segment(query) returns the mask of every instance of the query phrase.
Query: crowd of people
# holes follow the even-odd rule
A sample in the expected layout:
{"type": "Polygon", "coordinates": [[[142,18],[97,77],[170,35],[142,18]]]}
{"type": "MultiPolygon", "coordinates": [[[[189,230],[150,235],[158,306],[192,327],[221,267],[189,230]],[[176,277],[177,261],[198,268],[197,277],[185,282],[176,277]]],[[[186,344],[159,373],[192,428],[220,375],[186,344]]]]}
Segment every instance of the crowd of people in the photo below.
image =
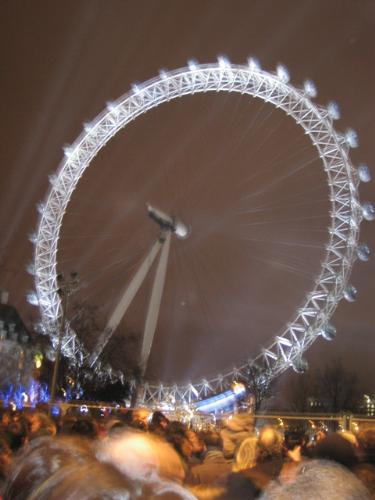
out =
{"type": "Polygon", "coordinates": [[[244,413],[232,414],[216,426],[206,426],[198,431],[179,421],[170,420],[161,412],[150,413],[142,410],[131,410],[113,415],[108,414],[97,418],[71,410],[63,416],[51,417],[47,409],[17,411],[3,410],[1,419],[0,450],[1,496],[4,500],[117,499],[197,499],[234,500],[258,498],[265,499],[375,499],[375,428],[368,428],[355,435],[348,432],[319,433],[312,439],[299,430],[290,430],[283,433],[271,426],[256,427],[252,416],[244,413]]]}

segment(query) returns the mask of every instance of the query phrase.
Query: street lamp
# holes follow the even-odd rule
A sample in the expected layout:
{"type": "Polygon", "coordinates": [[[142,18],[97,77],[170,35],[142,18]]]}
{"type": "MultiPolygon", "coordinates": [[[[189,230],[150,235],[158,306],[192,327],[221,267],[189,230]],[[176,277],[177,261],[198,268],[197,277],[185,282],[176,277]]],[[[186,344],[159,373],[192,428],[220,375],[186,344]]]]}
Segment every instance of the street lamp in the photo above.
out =
{"type": "Polygon", "coordinates": [[[62,342],[65,333],[66,325],[66,315],[68,303],[68,298],[77,286],[79,281],[77,272],[71,272],[69,280],[65,280],[64,276],[61,273],[57,275],[57,283],[59,287],[57,291],[61,299],[62,311],[58,335],[58,342],[51,385],[51,405],[55,402],[57,379],[60,361],[62,342]]]}

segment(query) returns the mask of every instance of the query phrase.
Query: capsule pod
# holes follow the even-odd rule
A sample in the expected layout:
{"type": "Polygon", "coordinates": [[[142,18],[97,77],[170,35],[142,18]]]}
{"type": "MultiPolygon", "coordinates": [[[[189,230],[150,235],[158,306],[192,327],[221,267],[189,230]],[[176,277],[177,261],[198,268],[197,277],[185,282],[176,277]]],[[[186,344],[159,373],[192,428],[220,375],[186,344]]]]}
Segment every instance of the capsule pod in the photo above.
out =
{"type": "Polygon", "coordinates": [[[357,169],[359,180],[365,183],[366,183],[370,182],[372,178],[370,170],[367,164],[360,164],[357,169]]]}
{"type": "Polygon", "coordinates": [[[374,205],[370,202],[366,201],[361,204],[363,216],[366,220],[371,221],[375,219],[375,210],[374,205]]]}
{"type": "Polygon", "coordinates": [[[367,262],[370,258],[371,251],[367,244],[363,243],[359,245],[357,249],[357,255],[360,261],[367,262]]]}
{"type": "Polygon", "coordinates": [[[301,357],[296,357],[292,362],[292,367],[295,372],[300,374],[305,373],[308,369],[309,366],[307,360],[301,357]]]}
{"type": "Polygon", "coordinates": [[[341,116],[340,109],[337,103],[332,101],[328,103],[327,108],[328,113],[330,117],[334,120],[338,120],[340,117],[341,116]]]}
{"type": "Polygon", "coordinates": [[[345,289],[344,292],[344,298],[349,302],[355,302],[357,298],[358,292],[356,288],[353,285],[349,284],[348,284],[345,289]]]}
{"type": "Polygon", "coordinates": [[[198,69],[199,64],[197,60],[193,58],[187,61],[188,68],[191,70],[195,70],[198,69]]]}
{"type": "Polygon", "coordinates": [[[261,65],[258,59],[253,57],[250,57],[248,60],[248,66],[250,70],[255,71],[260,71],[261,69],[261,65]]]}
{"type": "Polygon", "coordinates": [[[280,81],[287,83],[290,81],[290,75],[288,69],[285,65],[281,64],[278,64],[276,68],[276,73],[280,81]]]}
{"type": "Polygon", "coordinates": [[[305,94],[309,97],[314,98],[317,96],[317,88],[315,84],[312,80],[306,80],[303,85],[304,90],[305,94]]]}
{"type": "Polygon", "coordinates": [[[345,138],[347,145],[351,148],[357,148],[358,146],[358,135],[356,131],[354,129],[350,128],[345,131],[345,138]]]}
{"type": "Polygon", "coordinates": [[[326,340],[328,341],[332,341],[336,336],[337,331],[335,327],[331,323],[327,323],[327,324],[323,326],[320,332],[321,336],[326,340]]]}

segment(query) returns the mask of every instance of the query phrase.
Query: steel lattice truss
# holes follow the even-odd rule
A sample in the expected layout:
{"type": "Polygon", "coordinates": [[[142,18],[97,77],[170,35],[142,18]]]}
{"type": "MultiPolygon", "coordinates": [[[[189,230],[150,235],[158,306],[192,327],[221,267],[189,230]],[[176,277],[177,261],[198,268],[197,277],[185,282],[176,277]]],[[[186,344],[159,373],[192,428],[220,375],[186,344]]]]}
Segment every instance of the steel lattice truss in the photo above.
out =
{"type": "MultiPolygon", "coordinates": [[[[365,213],[364,205],[360,204],[358,193],[360,172],[352,166],[348,154],[349,149],[356,146],[354,132],[338,133],[333,126],[333,120],[338,117],[337,107],[332,103],[324,108],[311,101],[317,91],[311,81],[306,81],[302,89],[290,85],[287,70],[281,65],[274,74],[261,69],[254,59],[250,59],[247,66],[234,65],[221,58],[217,63],[204,65],[192,62],[187,67],[169,72],[161,72],[159,76],[140,85],[133,86],[132,90],[114,102],[108,103],[106,109],[90,123],[84,125],[84,130],[72,145],[64,150],[65,155],[56,173],[51,179],[51,186],[44,204],[39,207],[40,219],[35,241],[35,279],[37,299],[41,311],[43,330],[50,335],[53,345],[57,345],[58,327],[62,312],[56,277],[56,258],[60,227],[71,196],[79,180],[96,155],[116,133],[140,115],[167,101],[200,92],[235,92],[259,98],[283,110],[301,126],[317,150],[327,176],[331,203],[331,219],[325,258],[313,289],[307,294],[304,304],[298,309],[294,318],[273,341],[255,357],[213,379],[185,385],[144,384],[141,398],[145,404],[155,405],[166,400],[175,405],[191,403],[226,388],[234,380],[247,379],[251,370],[255,367],[259,381],[266,381],[278,375],[292,365],[299,372],[305,368],[305,361],[300,357],[319,335],[331,340],[336,333],[329,320],[343,296],[353,301],[356,290],[347,283],[356,255],[367,261],[367,246],[358,246],[359,225],[365,213]]],[[[62,352],[81,366],[85,365],[89,354],[68,324],[63,341],[62,352]]],[[[112,380],[123,379],[124,375],[98,363],[96,369],[99,377],[112,380]]]]}

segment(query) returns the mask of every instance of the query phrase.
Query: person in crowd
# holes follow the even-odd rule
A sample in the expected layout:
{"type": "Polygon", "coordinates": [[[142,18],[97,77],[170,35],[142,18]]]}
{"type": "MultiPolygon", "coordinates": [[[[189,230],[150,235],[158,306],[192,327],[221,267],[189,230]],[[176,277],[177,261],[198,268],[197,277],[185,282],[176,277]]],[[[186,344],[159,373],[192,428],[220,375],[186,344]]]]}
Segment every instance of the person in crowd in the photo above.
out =
{"type": "Polygon", "coordinates": [[[257,464],[253,469],[263,474],[271,480],[277,478],[281,471],[283,464],[283,438],[278,430],[270,426],[267,426],[262,428],[259,434],[257,445],[257,464]]]}
{"type": "Polygon", "coordinates": [[[29,442],[19,454],[14,461],[5,485],[4,492],[4,500],[20,500],[25,499],[44,481],[60,468],[71,464],[76,465],[83,462],[87,459],[94,457],[90,442],[84,439],[76,437],[42,437],[29,442]]]}
{"type": "Polygon", "coordinates": [[[301,462],[303,458],[306,454],[306,447],[308,439],[305,433],[296,431],[285,432],[284,439],[284,444],[283,446],[284,450],[284,454],[287,459],[294,462],[301,462]]]}
{"type": "Polygon", "coordinates": [[[203,457],[205,453],[206,449],[205,443],[198,433],[191,429],[187,429],[185,433],[186,437],[190,443],[192,448],[192,453],[189,462],[190,466],[196,465],[202,463],[203,457]]]}
{"type": "Polygon", "coordinates": [[[113,437],[106,438],[97,443],[97,448],[96,455],[99,460],[106,463],[110,463],[116,467],[129,478],[146,482],[161,478],[167,481],[172,481],[182,484],[185,479],[185,471],[179,456],[169,443],[156,436],[151,435],[135,429],[131,429],[113,437]]]}
{"type": "Polygon", "coordinates": [[[26,419],[24,415],[19,412],[15,412],[12,416],[9,424],[7,428],[7,433],[10,447],[13,452],[17,452],[25,443],[27,439],[28,433],[28,424],[26,419]]]}
{"type": "Polygon", "coordinates": [[[362,431],[358,434],[358,438],[360,453],[362,457],[362,461],[375,465],[375,428],[369,428],[362,431]]]}
{"type": "Polygon", "coordinates": [[[362,431],[357,435],[358,441],[358,449],[359,463],[352,468],[353,473],[357,476],[368,489],[374,500],[375,498],[375,428],[369,428],[362,431]]]}
{"type": "Polygon", "coordinates": [[[46,414],[41,412],[33,412],[28,415],[29,432],[28,433],[28,440],[37,439],[35,438],[46,436],[55,436],[57,432],[56,426],[52,419],[46,414]]]}
{"type": "Polygon", "coordinates": [[[246,438],[240,445],[235,454],[235,458],[233,466],[233,471],[237,472],[239,471],[253,468],[257,464],[258,444],[258,439],[255,435],[246,438]]]}
{"type": "Polygon", "coordinates": [[[13,456],[12,452],[9,446],[8,442],[5,437],[0,434],[0,495],[3,493],[5,482],[9,474],[12,462],[13,456]]]}
{"type": "Polygon", "coordinates": [[[324,439],[320,440],[312,451],[311,456],[314,458],[332,460],[340,464],[349,468],[354,467],[358,462],[358,460],[355,447],[339,433],[332,433],[328,433],[324,439]]]}
{"type": "Polygon", "coordinates": [[[301,463],[298,474],[294,480],[286,483],[280,483],[280,481],[270,483],[261,497],[262,500],[294,500],[300,499],[319,500],[323,499],[336,500],[370,500],[370,494],[364,485],[345,467],[330,460],[312,460],[301,463]]]}
{"type": "Polygon", "coordinates": [[[153,413],[149,427],[149,430],[155,434],[162,436],[165,436],[169,424],[169,420],[162,412],[158,411],[153,412],[153,413]]]}
{"type": "Polygon", "coordinates": [[[150,483],[144,483],[128,478],[112,465],[88,459],[87,463],[66,466],[59,469],[33,491],[28,500],[59,500],[64,499],[97,500],[103,499],[112,500],[126,499],[130,500],[137,499],[144,500],[148,499],[173,500],[196,500],[195,496],[180,485],[171,482],[157,481],[150,483]]]}
{"type": "Polygon", "coordinates": [[[202,463],[191,467],[186,480],[187,483],[193,485],[203,484],[207,485],[224,484],[228,475],[231,471],[231,465],[225,458],[223,452],[223,443],[220,434],[215,430],[211,430],[201,433],[201,437],[205,445],[205,452],[202,463]]]}
{"type": "Polygon", "coordinates": [[[236,450],[244,439],[253,435],[254,433],[254,418],[250,415],[245,413],[232,415],[224,422],[224,426],[221,431],[221,435],[223,442],[223,446],[224,456],[228,459],[233,459],[236,450]]]}

